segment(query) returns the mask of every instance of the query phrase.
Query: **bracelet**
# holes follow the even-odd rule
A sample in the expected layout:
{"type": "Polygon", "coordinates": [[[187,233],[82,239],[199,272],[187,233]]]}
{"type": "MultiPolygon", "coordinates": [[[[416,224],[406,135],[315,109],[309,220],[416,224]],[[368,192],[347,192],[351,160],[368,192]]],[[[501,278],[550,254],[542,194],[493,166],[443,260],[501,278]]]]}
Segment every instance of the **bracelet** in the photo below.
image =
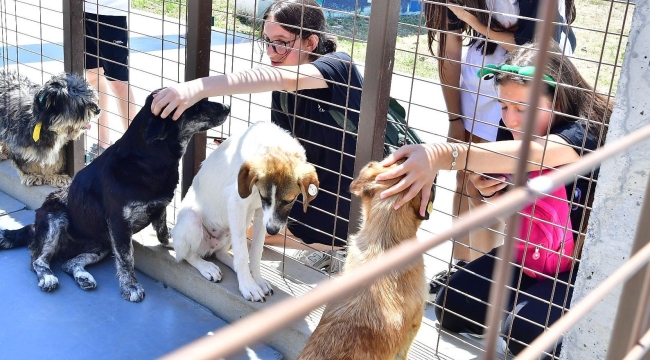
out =
{"type": "Polygon", "coordinates": [[[481,196],[485,199],[493,197],[499,192],[497,191],[492,194],[488,196],[484,195],[479,191],[477,190],[481,196]]]}
{"type": "Polygon", "coordinates": [[[457,150],[454,144],[450,144],[453,150],[452,151],[453,161],[452,159],[450,170],[453,170],[456,164],[456,162],[458,155],[459,155],[457,150]]]}
{"type": "Polygon", "coordinates": [[[453,122],[455,121],[462,120],[462,117],[456,117],[454,118],[448,119],[449,122],[453,122]]]}

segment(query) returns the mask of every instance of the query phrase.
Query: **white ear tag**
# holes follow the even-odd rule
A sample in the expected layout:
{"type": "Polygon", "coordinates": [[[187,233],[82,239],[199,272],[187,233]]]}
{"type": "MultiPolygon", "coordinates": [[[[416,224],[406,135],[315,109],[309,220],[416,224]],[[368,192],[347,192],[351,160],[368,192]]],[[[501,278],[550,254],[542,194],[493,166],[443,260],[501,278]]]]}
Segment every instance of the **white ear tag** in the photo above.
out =
{"type": "Polygon", "coordinates": [[[316,196],[318,192],[318,189],[316,185],[314,184],[310,184],[308,187],[308,191],[307,191],[310,196],[316,196]]]}

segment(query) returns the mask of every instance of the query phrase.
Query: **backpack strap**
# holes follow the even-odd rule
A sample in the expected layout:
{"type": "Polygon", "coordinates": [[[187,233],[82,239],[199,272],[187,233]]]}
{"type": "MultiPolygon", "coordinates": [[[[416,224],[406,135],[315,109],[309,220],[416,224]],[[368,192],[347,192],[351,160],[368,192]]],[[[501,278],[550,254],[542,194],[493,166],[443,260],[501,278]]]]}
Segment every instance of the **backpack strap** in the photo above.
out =
{"type": "Polygon", "coordinates": [[[346,118],[342,112],[337,109],[332,109],[331,106],[328,112],[330,115],[335,121],[339,127],[346,130],[346,132],[351,132],[356,134],[357,132],[357,127],[351,122],[353,121],[346,120],[346,118]]]}
{"type": "Polygon", "coordinates": [[[280,94],[280,106],[283,113],[288,114],[288,96],[287,92],[283,91],[281,91],[280,94]]]}

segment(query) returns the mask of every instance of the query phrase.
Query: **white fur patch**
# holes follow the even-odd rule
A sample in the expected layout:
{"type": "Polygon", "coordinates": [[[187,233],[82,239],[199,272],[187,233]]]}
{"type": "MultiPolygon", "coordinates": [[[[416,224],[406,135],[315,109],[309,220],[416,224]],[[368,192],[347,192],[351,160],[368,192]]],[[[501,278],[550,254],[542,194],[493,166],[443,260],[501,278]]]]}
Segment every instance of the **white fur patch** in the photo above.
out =
{"type": "Polygon", "coordinates": [[[165,205],[170,202],[157,201],[149,202],[140,202],[136,201],[128,204],[123,208],[123,217],[128,223],[132,225],[135,223],[148,220],[147,211],[150,208],[165,205]]]}

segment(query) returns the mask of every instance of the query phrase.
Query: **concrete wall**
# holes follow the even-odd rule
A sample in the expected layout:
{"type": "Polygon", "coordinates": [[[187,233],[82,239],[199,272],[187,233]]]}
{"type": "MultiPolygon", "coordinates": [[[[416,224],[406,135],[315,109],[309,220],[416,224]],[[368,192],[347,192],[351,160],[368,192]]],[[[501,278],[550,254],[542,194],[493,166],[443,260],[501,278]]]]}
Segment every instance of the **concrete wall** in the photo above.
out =
{"type": "MultiPolygon", "coordinates": [[[[650,168],[650,142],[646,142],[635,148],[602,164],[587,236],[572,303],[575,304],[598,285],[629,258],[637,221],[650,168]]],[[[638,0],[633,21],[617,92],[615,110],[611,119],[607,142],[614,141],[639,128],[650,123],[650,107],[648,94],[650,94],[650,29],[647,25],[650,14],[650,3],[646,0],[638,0]]],[[[616,291],[607,296],[593,311],[565,336],[561,358],[574,360],[593,359],[604,359],[613,327],[619,300],[621,286],[616,291]]]]}

